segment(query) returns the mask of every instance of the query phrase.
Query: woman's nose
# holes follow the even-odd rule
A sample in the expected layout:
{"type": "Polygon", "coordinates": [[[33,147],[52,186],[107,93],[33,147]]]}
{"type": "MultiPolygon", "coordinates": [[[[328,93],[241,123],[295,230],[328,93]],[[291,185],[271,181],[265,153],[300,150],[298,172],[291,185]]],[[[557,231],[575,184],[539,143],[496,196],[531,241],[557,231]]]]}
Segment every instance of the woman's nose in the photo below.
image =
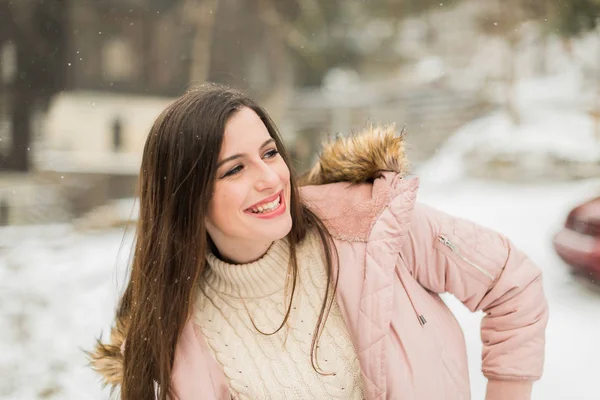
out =
{"type": "Polygon", "coordinates": [[[269,165],[263,164],[259,170],[257,178],[255,183],[256,189],[260,191],[278,186],[279,182],[279,176],[273,168],[269,165]]]}

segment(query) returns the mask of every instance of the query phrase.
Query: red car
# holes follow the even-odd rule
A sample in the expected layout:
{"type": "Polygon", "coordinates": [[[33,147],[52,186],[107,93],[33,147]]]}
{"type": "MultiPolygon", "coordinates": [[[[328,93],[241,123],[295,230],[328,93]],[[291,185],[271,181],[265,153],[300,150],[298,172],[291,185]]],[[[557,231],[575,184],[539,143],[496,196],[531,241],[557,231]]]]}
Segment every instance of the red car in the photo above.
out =
{"type": "Polygon", "coordinates": [[[553,242],[554,247],[559,256],[570,266],[575,274],[586,278],[600,287],[600,196],[576,207],[569,213],[563,229],[555,235],[553,242]]]}

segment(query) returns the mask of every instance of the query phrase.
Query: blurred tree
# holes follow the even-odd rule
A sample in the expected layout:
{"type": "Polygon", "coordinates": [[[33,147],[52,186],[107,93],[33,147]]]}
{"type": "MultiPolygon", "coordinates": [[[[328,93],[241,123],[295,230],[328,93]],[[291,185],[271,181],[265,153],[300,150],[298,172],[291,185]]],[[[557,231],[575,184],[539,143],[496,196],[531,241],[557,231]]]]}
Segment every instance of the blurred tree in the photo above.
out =
{"type": "Polygon", "coordinates": [[[16,1],[0,0],[0,46],[11,42],[16,50],[16,74],[7,81],[0,83],[5,94],[0,101],[5,101],[12,130],[10,152],[0,158],[0,169],[8,170],[27,171],[30,167],[30,151],[32,139],[32,120],[35,113],[46,108],[52,95],[61,90],[65,83],[65,33],[67,12],[65,0],[42,0],[16,1]]]}
{"type": "MultiPolygon", "coordinates": [[[[285,34],[286,42],[294,57],[298,84],[302,86],[319,86],[328,69],[346,66],[354,67],[368,57],[371,62],[388,57],[394,57],[397,63],[401,58],[392,50],[397,32],[398,22],[407,17],[418,15],[426,15],[431,9],[455,5],[461,0],[373,0],[366,2],[351,2],[340,0],[264,0],[273,3],[276,12],[272,13],[271,24],[276,21],[285,34]],[[377,48],[366,49],[357,44],[356,37],[367,38],[369,27],[372,22],[379,22],[378,27],[385,25],[392,28],[389,40],[377,40],[370,45],[377,48]],[[357,35],[357,31],[363,32],[357,35]]],[[[431,41],[435,39],[433,35],[434,30],[428,18],[425,18],[429,24],[428,37],[431,41]]]]}
{"type": "MultiPolygon", "coordinates": [[[[456,5],[462,0],[388,0],[388,3],[394,3],[398,4],[393,8],[395,17],[401,18],[418,15],[422,16],[427,26],[426,40],[429,47],[436,41],[436,28],[431,17],[433,15],[429,11],[442,8],[443,7],[451,7],[456,5]]],[[[385,13],[387,7],[382,7],[382,11],[385,13]]]]}
{"type": "Polygon", "coordinates": [[[524,13],[526,18],[537,22],[539,27],[538,40],[538,49],[536,63],[536,70],[539,75],[543,75],[547,74],[548,68],[547,50],[548,48],[548,38],[552,31],[551,24],[548,22],[552,12],[550,3],[557,0],[521,0],[524,13]]]}
{"type": "Polygon", "coordinates": [[[205,75],[208,80],[220,82],[248,90],[265,104],[275,116],[280,115],[286,107],[289,98],[296,83],[295,78],[305,67],[325,70],[323,59],[323,49],[319,43],[328,29],[323,13],[326,2],[318,0],[251,0],[244,2],[233,0],[215,0],[214,15],[210,37],[210,49],[204,59],[208,67],[205,75]]]}
{"type": "Polygon", "coordinates": [[[286,98],[294,85],[292,64],[290,60],[289,48],[284,40],[286,32],[277,18],[281,15],[275,11],[273,2],[266,0],[251,0],[244,2],[233,0],[206,0],[201,2],[196,1],[204,10],[203,22],[195,24],[201,28],[194,45],[192,70],[197,72],[192,75],[192,80],[198,82],[206,80],[223,83],[245,90],[257,98],[267,106],[273,105],[272,114],[278,114],[278,109],[286,106],[286,98]]]}
{"type": "Polygon", "coordinates": [[[546,53],[548,36],[555,35],[563,38],[567,50],[570,50],[570,39],[595,29],[598,25],[600,13],[600,0],[521,0],[521,6],[528,18],[539,22],[540,26],[540,54],[538,70],[541,74],[545,74],[547,70],[547,66],[546,53]]]}
{"type": "Polygon", "coordinates": [[[522,29],[523,23],[527,20],[529,11],[526,6],[526,2],[531,0],[504,0],[491,2],[487,13],[483,15],[479,25],[484,34],[499,36],[506,40],[508,46],[508,50],[506,59],[505,88],[505,107],[510,117],[514,124],[520,124],[521,119],[516,102],[516,84],[518,79],[516,67],[516,63],[518,47],[522,39],[522,29]]]}
{"type": "MultiPolygon", "coordinates": [[[[319,86],[328,69],[341,66],[354,66],[367,57],[371,57],[377,49],[368,49],[367,53],[356,44],[357,32],[368,26],[371,21],[383,21],[395,29],[398,21],[406,17],[422,14],[433,8],[452,6],[461,0],[372,0],[368,2],[351,2],[340,0],[250,0],[243,2],[232,0],[184,0],[183,14],[187,16],[187,21],[197,28],[191,78],[195,81],[207,79],[257,91],[262,99],[281,99],[289,85],[308,86],[319,86]],[[261,68],[267,72],[267,85],[256,84],[262,79],[256,70],[261,68]]],[[[391,51],[392,41],[388,43],[378,43],[377,57],[400,57],[391,51]]],[[[272,104],[281,104],[280,100],[273,100],[272,104]]]]}
{"type": "MultiPolygon", "coordinates": [[[[566,50],[571,51],[571,39],[597,29],[600,21],[600,0],[571,0],[567,1],[555,0],[546,0],[550,2],[550,22],[554,32],[565,39],[566,50]]],[[[596,35],[598,38],[596,51],[598,62],[595,69],[596,91],[595,102],[589,112],[594,121],[594,133],[596,138],[600,141],[600,37],[596,35]]]]}
{"type": "MultiPolygon", "coordinates": [[[[538,66],[538,71],[543,74],[547,71],[546,49],[549,35],[556,35],[565,39],[565,48],[570,52],[571,44],[571,39],[591,31],[597,29],[600,21],[600,0],[506,0],[495,3],[495,9],[480,22],[485,33],[503,36],[508,42],[510,51],[507,60],[507,77],[506,106],[510,116],[515,123],[519,123],[520,117],[515,102],[515,85],[517,80],[515,63],[518,46],[522,39],[522,32],[521,28],[524,22],[531,20],[541,23],[540,48],[538,66]]],[[[596,68],[598,89],[595,109],[591,113],[595,120],[596,134],[600,138],[600,68],[596,68]]],[[[600,49],[598,53],[600,58],[600,49]]]]}
{"type": "Polygon", "coordinates": [[[193,35],[191,49],[191,59],[189,73],[189,80],[191,84],[201,83],[207,80],[210,74],[211,56],[211,48],[213,37],[214,26],[219,4],[219,0],[184,0],[181,4],[180,8],[181,18],[184,24],[192,27],[193,35]]]}
{"type": "Polygon", "coordinates": [[[553,27],[555,32],[561,36],[568,38],[579,36],[583,33],[591,31],[597,27],[600,15],[600,0],[545,0],[550,3],[551,17],[550,22],[553,27]]]}

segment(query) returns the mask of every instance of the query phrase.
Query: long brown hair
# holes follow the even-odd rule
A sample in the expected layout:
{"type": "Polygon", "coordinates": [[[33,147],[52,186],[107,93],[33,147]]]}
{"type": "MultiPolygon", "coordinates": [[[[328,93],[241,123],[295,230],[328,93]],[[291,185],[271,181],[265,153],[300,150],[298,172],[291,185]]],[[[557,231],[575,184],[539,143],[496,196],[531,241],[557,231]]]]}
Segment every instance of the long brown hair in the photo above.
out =
{"type": "Polygon", "coordinates": [[[334,274],[335,247],[322,221],[301,202],[291,162],[275,125],[266,112],[243,93],[218,85],[210,84],[189,91],[164,110],[152,126],[144,148],[138,186],[140,207],[130,279],[121,300],[117,313],[117,319],[127,321],[121,393],[122,400],[167,399],[172,396],[171,376],[176,345],[186,322],[191,315],[206,264],[206,254],[210,244],[204,221],[215,182],[216,169],[226,123],[243,106],[254,110],[264,123],[291,172],[291,199],[290,210],[293,223],[289,235],[290,265],[292,293],[286,314],[278,330],[283,327],[289,316],[298,274],[297,245],[305,236],[308,230],[314,228],[320,236],[326,261],[328,283],[318,320],[314,330],[311,354],[311,362],[315,370],[319,370],[316,357],[317,345],[330,309],[337,284],[337,278],[334,274]]]}

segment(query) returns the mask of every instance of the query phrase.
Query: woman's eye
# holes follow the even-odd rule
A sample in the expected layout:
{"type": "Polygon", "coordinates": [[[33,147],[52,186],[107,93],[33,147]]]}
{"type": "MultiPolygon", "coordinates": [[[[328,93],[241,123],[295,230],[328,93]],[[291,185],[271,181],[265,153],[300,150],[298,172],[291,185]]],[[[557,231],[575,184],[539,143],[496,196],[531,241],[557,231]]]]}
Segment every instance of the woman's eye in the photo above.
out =
{"type": "Polygon", "coordinates": [[[238,173],[242,170],[243,167],[240,165],[237,166],[225,173],[226,174],[222,177],[226,177],[234,175],[238,173]]]}
{"type": "Polygon", "coordinates": [[[264,156],[267,158],[272,158],[276,156],[279,153],[278,150],[274,149],[267,151],[264,156]]]}

